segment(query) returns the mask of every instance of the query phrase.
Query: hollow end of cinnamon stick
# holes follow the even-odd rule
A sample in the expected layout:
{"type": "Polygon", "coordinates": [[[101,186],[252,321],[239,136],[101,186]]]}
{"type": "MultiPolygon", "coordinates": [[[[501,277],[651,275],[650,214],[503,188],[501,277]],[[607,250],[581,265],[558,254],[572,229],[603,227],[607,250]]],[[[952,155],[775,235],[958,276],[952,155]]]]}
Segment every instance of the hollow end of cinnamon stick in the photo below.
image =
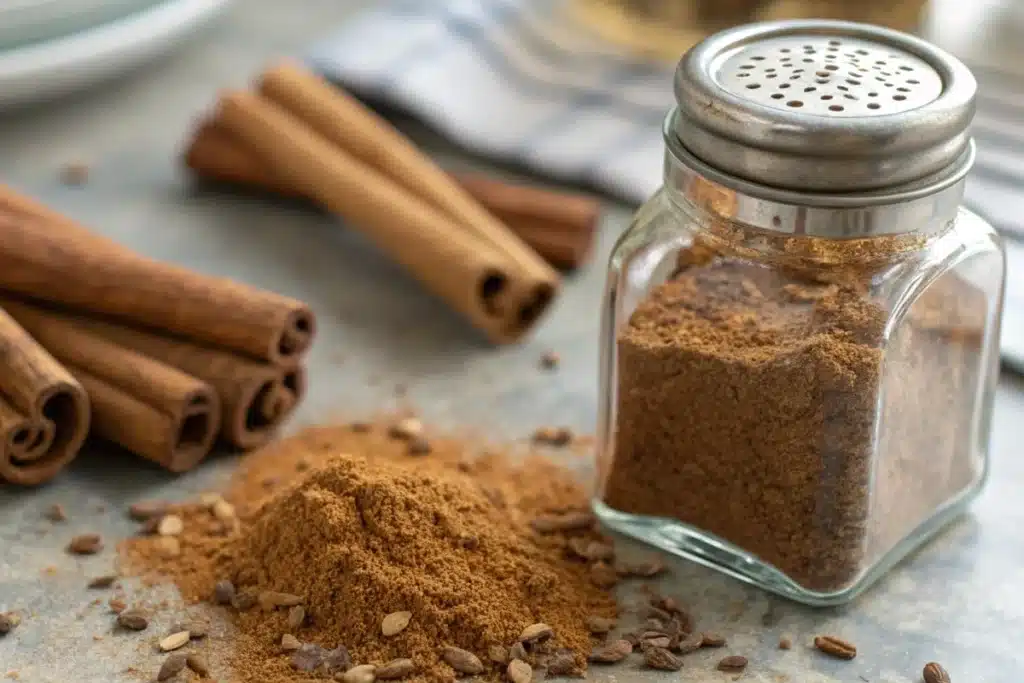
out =
{"type": "Polygon", "coordinates": [[[78,455],[88,433],[90,422],[90,403],[82,386],[68,382],[57,382],[39,394],[37,418],[21,415],[0,397],[0,479],[16,485],[33,486],[50,481],[78,455]]]}
{"type": "Polygon", "coordinates": [[[223,435],[229,444],[243,450],[250,450],[268,443],[280,426],[291,414],[304,397],[307,386],[307,377],[305,368],[299,366],[292,368],[282,368],[274,375],[253,383],[245,389],[232,415],[226,416],[223,435]]]}

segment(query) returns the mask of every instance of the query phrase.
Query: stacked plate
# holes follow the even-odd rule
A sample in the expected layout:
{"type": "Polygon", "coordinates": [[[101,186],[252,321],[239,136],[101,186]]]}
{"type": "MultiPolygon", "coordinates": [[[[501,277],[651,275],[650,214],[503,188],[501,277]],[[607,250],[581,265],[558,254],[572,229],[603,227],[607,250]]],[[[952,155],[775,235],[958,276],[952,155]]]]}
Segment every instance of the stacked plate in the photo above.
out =
{"type": "Polygon", "coordinates": [[[54,97],[115,76],[173,49],[199,27],[213,19],[226,7],[230,0],[0,0],[0,108],[6,108],[54,97]]]}

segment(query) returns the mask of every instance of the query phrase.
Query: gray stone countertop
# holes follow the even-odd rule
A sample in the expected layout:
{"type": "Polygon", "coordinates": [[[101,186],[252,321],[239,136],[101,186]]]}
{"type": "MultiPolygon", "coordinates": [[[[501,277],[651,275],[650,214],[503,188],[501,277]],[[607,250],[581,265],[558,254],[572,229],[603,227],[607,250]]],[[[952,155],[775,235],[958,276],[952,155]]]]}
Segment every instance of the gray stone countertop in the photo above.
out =
{"type": "MultiPolygon", "coordinates": [[[[195,116],[213,101],[219,87],[242,84],[270,57],[292,52],[336,25],[360,3],[308,0],[297,9],[273,0],[239,2],[226,19],[179,54],[126,79],[60,103],[0,117],[0,178],[143,253],[261,285],[308,301],[318,313],[321,331],[310,360],[310,394],[290,427],[391,407],[396,383],[408,385],[410,399],[432,424],[481,426],[495,435],[521,437],[539,424],[566,424],[582,432],[593,431],[596,399],[598,312],[607,253],[630,213],[627,207],[609,205],[595,261],[568,279],[565,291],[544,323],[524,345],[500,349],[488,348],[459,320],[358,237],[331,220],[300,207],[247,196],[194,191],[176,165],[177,151],[195,116]],[[82,188],[65,187],[57,179],[60,167],[74,160],[90,164],[90,181],[82,188]],[[557,374],[536,371],[538,357],[547,349],[559,350],[564,360],[557,374]]],[[[769,683],[917,683],[926,661],[941,660],[959,683],[1020,681],[1024,663],[1024,464],[1017,440],[1024,413],[1024,381],[1005,375],[995,408],[992,477],[985,493],[964,518],[902,564],[869,593],[843,609],[809,609],[770,596],[692,564],[677,560],[660,588],[691,606],[703,625],[729,635],[729,653],[746,654],[753,664],[738,680],[769,683]],[[856,642],[861,652],[852,663],[825,659],[808,646],[814,634],[835,633],[856,642]],[[793,638],[794,649],[784,653],[775,647],[781,634],[793,638]]],[[[0,610],[20,610],[25,620],[10,636],[0,639],[0,675],[27,682],[139,680],[131,666],[150,678],[159,666],[148,639],[133,640],[111,631],[112,617],[84,588],[85,579],[113,569],[112,551],[81,560],[61,551],[73,534],[96,530],[111,541],[134,531],[123,508],[139,499],[179,498],[216,486],[233,466],[233,457],[217,456],[187,476],[173,477],[108,447],[92,446],[54,484],[31,491],[0,487],[0,610]],[[58,527],[45,521],[42,513],[54,502],[64,505],[71,519],[58,527]]],[[[593,677],[627,681],[734,681],[712,667],[722,651],[696,655],[680,673],[662,674],[624,666],[593,677]]],[[[412,131],[427,148],[451,164],[472,164],[423,131],[412,131]]],[[[174,597],[169,588],[146,589],[130,583],[132,593],[174,597]]],[[[628,553],[640,547],[624,540],[628,553]]]]}

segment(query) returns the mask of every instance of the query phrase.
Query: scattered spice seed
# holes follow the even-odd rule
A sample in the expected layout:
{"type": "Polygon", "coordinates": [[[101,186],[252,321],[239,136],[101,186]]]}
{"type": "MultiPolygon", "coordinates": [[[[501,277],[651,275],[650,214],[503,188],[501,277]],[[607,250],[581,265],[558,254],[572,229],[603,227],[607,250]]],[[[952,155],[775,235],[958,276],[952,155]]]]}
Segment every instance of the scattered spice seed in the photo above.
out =
{"type": "Polygon", "coordinates": [[[408,611],[402,611],[389,614],[383,619],[381,626],[381,632],[386,637],[391,637],[403,631],[409,625],[412,614],[408,611]]]}
{"type": "Polygon", "coordinates": [[[666,571],[666,567],[663,562],[656,560],[632,563],[624,562],[620,562],[616,563],[615,568],[618,574],[624,578],[630,577],[635,578],[651,578],[660,574],[666,571]]]}
{"type": "Polygon", "coordinates": [[[408,440],[422,435],[423,431],[423,426],[419,419],[413,418],[405,418],[394,424],[388,429],[388,434],[392,439],[408,440]]]}
{"type": "Polygon", "coordinates": [[[426,455],[431,453],[432,447],[428,439],[422,436],[416,436],[408,438],[408,444],[407,451],[409,455],[426,455]]]}
{"type": "Polygon", "coordinates": [[[835,636],[817,636],[814,640],[814,646],[820,651],[832,657],[841,659],[850,660],[855,659],[857,652],[856,647],[851,643],[835,636]]]}
{"type": "Polygon", "coordinates": [[[299,649],[303,645],[293,634],[284,634],[281,639],[280,646],[283,652],[293,652],[299,649]]]}
{"type": "Polygon", "coordinates": [[[233,505],[222,498],[220,498],[211,506],[211,512],[215,518],[223,522],[232,522],[237,519],[235,507],[233,505]]]}
{"type": "Polygon", "coordinates": [[[502,645],[491,645],[488,649],[488,657],[491,662],[504,666],[508,664],[509,660],[509,649],[502,645]]]}
{"type": "Polygon", "coordinates": [[[46,510],[45,517],[50,521],[56,523],[65,522],[68,518],[66,512],[62,505],[58,504],[53,504],[46,510]]]}
{"type": "Polygon", "coordinates": [[[180,556],[181,552],[181,545],[179,539],[174,536],[162,536],[157,539],[155,547],[159,555],[165,559],[172,559],[180,556]]]}
{"type": "Polygon", "coordinates": [[[741,672],[747,667],[748,661],[746,657],[735,655],[730,655],[719,661],[717,665],[717,670],[725,672],[741,672]]]}
{"type": "Polygon", "coordinates": [[[273,591],[263,591],[258,594],[257,600],[260,606],[263,611],[269,612],[282,607],[292,607],[300,604],[304,601],[301,597],[293,594],[273,591]]]}
{"type": "Polygon", "coordinates": [[[310,643],[304,643],[292,653],[290,663],[293,668],[300,671],[310,672],[318,669],[323,662],[327,652],[321,646],[310,643]]]}
{"type": "Polygon", "coordinates": [[[559,514],[548,514],[539,516],[531,521],[531,527],[536,531],[543,534],[556,533],[564,533],[589,530],[595,525],[596,519],[592,513],[584,511],[572,511],[559,514]]]}
{"type": "Polygon", "coordinates": [[[950,675],[942,665],[936,662],[932,662],[925,665],[923,672],[923,678],[926,683],[951,683],[951,679],[950,675]]]}
{"type": "Polygon", "coordinates": [[[166,658],[158,672],[157,677],[157,681],[165,681],[171,679],[184,670],[187,664],[187,658],[183,655],[177,653],[166,658]]]}
{"type": "Polygon", "coordinates": [[[711,632],[704,632],[702,635],[702,647],[713,648],[717,648],[724,647],[727,643],[726,638],[719,634],[711,632]]]}
{"type": "Polygon", "coordinates": [[[16,627],[16,622],[10,613],[0,613],[0,637],[9,633],[16,627]]]}
{"type": "Polygon", "coordinates": [[[76,536],[71,540],[67,548],[69,553],[80,555],[90,555],[98,553],[102,550],[103,546],[101,535],[90,533],[76,536]]]}
{"type": "Polygon", "coordinates": [[[677,671],[683,667],[683,660],[675,655],[665,648],[652,646],[644,648],[644,659],[646,666],[656,669],[668,671],[677,671]]]}
{"type": "Polygon", "coordinates": [[[703,634],[697,633],[692,633],[685,636],[677,636],[670,645],[669,648],[681,655],[689,654],[698,650],[703,646],[703,634]]]}
{"type": "Polygon", "coordinates": [[[358,421],[354,421],[349,424],[349,429],[356,433],[369,433],[372,429],[372,424],[368,422],[358,421]]]}
{"type": "Polygon", "coordinates": [[[552,637],[554,633],[552,628],[546,624],[542,623],[535,623],[525,628],[520,635],[519,640],[520,642],[528,645],[546,640],[552,637]]]}
{"type": "Polygon", "coordinates": [[[542,354],[540,361],[540,364],[543,369],[550,370],[556,369],[560,362],[560,355],[553,351],[547,351],[542,354]]]}
{"type": "Polygon", "coordinates": [[[610,565],[604,562],[596,562],[590,566],[590,577],[593,584],[601,588],[609,589],[615,586],[618,581],[618,575],[610,565]]]}
{"type": "Polygon", "coordinates": [[[220,580],[215,584],[214,591],[214,603],[221,605],[227,605],[231,604],[236,594],[236,590],[234,584],[228,580],[220,580]]]}
{"type": "Polygon", "coordinates": [[[779,641],[778,647],[782,650],[790,650],[792,646],[791,640],[787,637],[782,637],[779,641]]]}
{"type": "Polygon", "coordinates": [[[87,589],[105,589],[110,588],[119,577],[116,575],[106,575],[104,576],[96,577],[89,581],[87,585],[87,589]]]}
{"type": "Polygon", "coordinates": [[[178,536],[184,532],[184,524],[183,520],[180,516],[173,514],[167,514],[160,519],[157,528],[157,533],[161,536],[178,536]]]}
{"type": "Polygon", "coordinates": [[[61,169],[60,176],[61,182],[70,186],[78,186],[83,185],[88,181],[89,173],[89,166],[82,162],[69,162],[61,169]]]}
{"type": "Polygon", "coordinates": [[[304,624],[306,616],[306,611],[304,607],[300,605],[297,605],[292,607],[289,611],[286,623],[291,630],[297,630],[304,624]]]}
{"type": "Polygon", "coordinates": [[[209,666],[205,658],[200,654],[194,653],[186,656],[186,663],[189,669],[190,669],[203,679],[209,676],[210,670],[209,666]]]}
{"type": "Polygon", "coordinates": [[[162,651],[167,652],[173,651],[182,647],[190,641],[191,637],[189,631],[180,631],[166,637],[159,641],[159,647],[162,651]]]}
{"type": "Polygon", "coordinates": [[[140,522],[144,522],[153,518],[157,518],[163,516],[170,505],[164,501],[141,501],[134,504],[129,507],[129,516],[134,520],[140,522]]]}
{"type": "Polygon", "coordinates": [[[126,610],[127,606],[123,599],[115,597],[111,599],[108,603],[110,610],[116,614],[120,614],[126,610]]]}
{"type": "Polygon", "coordinates": [[[120,627],[136,631],[140,631],[144,630],[148,627],[149,623],[148,619],[144,613],[140,610],[134,609],[130,609],[119,612],[117,619],[117,623],[120,627]]]}
{"type": "Polygon", "coordinates": [[[532,683],[533,675],[532,667],[525,661],[518,659],[514,659],[509,664],[506,671],[509,680],[513,683],[532,683]]]}
{"type": "Polygon", "coordinates": [[[621,639],[600,645],[593,650],[588,659],[592,662],[606,664],[619,662],[633,652],[633,645],[628,641],[624,639],[621,639]]]}
{"type": "Polygon", "coordinates": [[[586,625],[591,634],[598,635],[602,635],[607,633],[616,627],[616,619],[591,615],[586,618],[586,625]]]}
{"type": "Polygon", "coordinates": [[[340,680],[344,683],[374,683],[375,677],[377,666],[369,664],[365,664],[352,667],[342,675],[340,680]]]}
{"type": "Polygon", "coordinates": [[[416,669],[414,662],[410,659],[406,658],[398,658],[390,661],[384,665],[376,669],[375,678],[381,680],[394,680],[404,678],[414,673],[416,669]]]}
{"type": "Polygon", "coordinates": [[[566,427],[552,427],[551,426],[538,428],[533,434],[532,439],[535,443],[557,447],[563,447],[568,445],[572,442],[574,435],[572,431],[566,427]]]}
{"type": "Polygon", "coordinates": [[[456,647],[449,646],[444,648],[442,655],[443,660],[453,668],[456,672],[466,675],[476,675],[484,672],[484,666],[480,659],[472,653],[456,647]]]}

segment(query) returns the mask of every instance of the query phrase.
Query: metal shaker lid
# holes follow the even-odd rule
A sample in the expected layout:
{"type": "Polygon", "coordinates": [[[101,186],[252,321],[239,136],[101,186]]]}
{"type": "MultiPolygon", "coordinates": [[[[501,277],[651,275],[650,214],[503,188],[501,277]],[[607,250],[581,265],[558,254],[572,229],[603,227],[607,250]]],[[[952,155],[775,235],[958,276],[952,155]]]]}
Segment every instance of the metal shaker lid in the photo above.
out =
{"type": "Polygon", "coordinates": [[[970,143],[968,128],[974,113],[976,81],[966,66],[950,54],[914,36],[870,25],[827,20],[803,20],[751,24],[712,35],[687,53],[677,66],[674,84],[679,113],[672,128],[682,145],[698,159],[722,172],[763,185],[791,190],[838,193],[871,191],[911,183],[938,172],[963,159],[970,143]]]}

